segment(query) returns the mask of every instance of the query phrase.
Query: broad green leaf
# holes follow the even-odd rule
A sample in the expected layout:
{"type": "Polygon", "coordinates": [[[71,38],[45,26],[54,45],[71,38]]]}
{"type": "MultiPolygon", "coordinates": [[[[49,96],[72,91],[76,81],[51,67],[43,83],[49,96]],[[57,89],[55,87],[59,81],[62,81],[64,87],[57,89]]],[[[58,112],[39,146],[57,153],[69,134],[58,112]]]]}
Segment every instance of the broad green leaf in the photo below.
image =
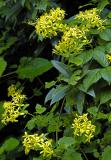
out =
{"type": "Polygon", "coordinates": [[[41,10],[46,11],[47,6],[49,2],[47,1],[49,0],[40,0],[40,1],[37,6],[38,10],[41,10]]]}
{"type": "Polygon", "coordinates": [[[85,91],[87,91],[89,87],[98,81],[101,77],[100,70],[98,69],[92,69],[94,70],[89,70],[88,74],[86,76],[83,81],[83,85],[82,85],[85,91]]]}
{"type": "Polygon", "coordinates": [[[82,114],[83,110],[84,100],[85,100],[85,96],[83,92],[79,92],[79,94],[78,92],[75,98],[75,105],[77,106],[77,110],[79,114],[82,114]]]}
{"type": "Polygon", "coordinates": [[[37,104],[36,107],[36,113],[41,114],[46,111],[46,108],[44,107],[41,106],[43,105],[37,104]]]}
{"type": "Polygon", "coordinates": [[[33,118],[27,122],[26,127],[30,130],[32,130],[36,125],[36,118],[35,117],[33,118]]]}
{"type": "Polygon", "coordinates": [[[76,85],[77,83],[81,78],[80,73],[81,75],[81,70],[76,70],[71,76],[68,81],[68,84],[72,85],[76,85]]]}
{"type": "Polygon", "coordinates": [[[111,66],[107,67],[103,69],[101,69],[100,73],[102,78],[108,82],[110,85],[111,81],[111,66]]]}
{"type": "Polygon", "coordinates": [[[100,104],[103,104],[110,100],[111,100],[111,90],[109,89],[101,91],[100,96],[100,104]]]}
{"type": "Polygon", "coordinates": [[[20,63],[20,64],[17,71],[19,78],[23,79],[26,78],[30,78],[28,79],[32,80],[36,77],[41,75],[45,72],[46,72],[50,69],[52,68],[52,63],[51,65],[50,61],[47,60],[42,58],[36,58],[26,57],[22,57],[20,63]]]}
{"type": "Polygon", "coordinates": [[[111,41],[111,29],[106,28],[104,31],[99,34],[101,39],[105,40],[106,41],[111,41]]]}
{"type": "Polygon", "coordinates": [[[100,1],[97,8],[102,11],[105,7],[105,6],[109,4],[108,0],[100,0],[100,1]]]}
{"type": "Polygon", "coordinates": [[[7,63],[1,56],[0,59],[0,75],[1,77],[6,68],[7,64],[7,63]]]}
{"type": "Polygon", "coordinates": [[[51,61],[54,67],[63,75],[68,78],[70,77],[71,73],[72,72],[68,69],[67,65],[64,64],[64,63],[54,60],[51,61]]]}
{"type": "Polygon", "coordinates": [[[83,63],[83,59],[81,57],[77,56],[76,57],[74,56],[75,57],[71,56],[69,60],[69,62],[70,62],[78,66],[82,64],[83,63]]]}
{"type": "Polygon", "coordinates": [[[64,99],[64,97],[69,89],[69,86],[67,85],[65,86],[58,86],[54,91],[52,95],[51,105],[54,103],[60,101],[63,97],[64,99]]]}
{"type": "Polygon", "coordinates": [[[95,117],[97,115],[98,109],[95,105],[94,107],[91,107],[86,110],[95,117]]]}
{"type": "Polygon", "coordinates": [[[72,137],[67,137],[63,136],[65,137],[60,138],[58,142],[58,145],[60,145],[64,148],[66,149],[70,146],[74,144],[74,138],[72,137]]]}
{"type": "Polygon", "coordinates": [[[102,160],[111,160],[111,146],[107,146],[104,150],[104,152],[102,154],[102,160]]]}
{"type": "Polygon", "coordinates": [[[81,154],[75,151],[74,150],[73,148],[69,148],[64,154],[63,158],[61,159],[64,160],[75,160],[73,159],[78,160],[82,160],[81,154]]]}
{"type": "Polygon", "coordinates": [[[55,88],[52,88],[48,93],[45,98],[45,103],[52,99],[52,96],[55,90],[55,88]]]}
{"type": "Polygon", "coordinates": [[[104,67],[107,67],[109,64],[107,59],[106,58],[105,51],[105,47],[99,47],[101,46],[97,47],[96,47],[93,52],[93,57],[98,63],[104,67]]]}
{"type": "Polygon", "coordinates": [[[10,139],[5,140],[5,141],[2,146],[3,147],[5,151],[10,151],[15,149],[19,144],[19,143],[18,139],[17,139],[13,137],[8,138],[10,139]]]}
{"type": "Polygon", "coordinates": [[[91,60],[93,56],[93,49],[90,49],[90,50],[82,52],[81,54],[77,56],[78,58],[82,59],[83,63],[84,64],[91,60]]]}

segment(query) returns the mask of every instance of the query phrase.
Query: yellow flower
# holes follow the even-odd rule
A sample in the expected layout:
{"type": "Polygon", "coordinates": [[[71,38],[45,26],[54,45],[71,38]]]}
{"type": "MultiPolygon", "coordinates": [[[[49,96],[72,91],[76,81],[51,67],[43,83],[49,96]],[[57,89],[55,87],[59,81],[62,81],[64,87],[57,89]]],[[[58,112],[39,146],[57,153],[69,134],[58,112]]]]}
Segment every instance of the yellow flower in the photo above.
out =
{"type": "Polygon", "coordinates": [[[46,13],[39,18],[36,25],[35,26],[36,31],[37,33],[40,37],[42,36],[44,38],[49,38],[53,36],[57,36],[57,32],[63,32],[65,29],[66,27],[67,26],[62,24],[62,20],[63,20],[65,15],[65,11],[59,8],[55,9],[56,10],[52,9],[48,12],[50,13],[46,13]]]}
{"type": "Polygon", "coordinates": [[[67,29],[64,33],[61,39],[58,43],[53,50],[53,53],[60,55],[66,58],[68,58],[72,55],[75,54],[75,55],[81,52],[82,51],[84,46],[90,43],[86,36],[86,34],[85,30],[80,30],[78,26],[74,26],[76,27],[67,27],[67,29]]]}
{"type": "Polygon", "coordinates": [[[98,28],[98,30],[103,30],[105,27],[103,25],[105,21],[101,19],[98,13],[100,11],[96,8],[94,8],[92,9],[78,12],[80,13],[76,15],[76,19],[80,20],[83,25],[84,25],[87,31],[88,28],[88,30],[92,28],[98,28]]]}
{"type": "Polygon", "coordinates": [[[5,111],[4,112],[2,115],[2,121],[1,122],[6,125],[10,122],[14,123],[12,122],[18,122],[17,118],[22,115],[23,115],[25,114],[20,111],[20,107],[17,107],[13,102],[9,101],[8,102],[4,102],[3,106],[5,111]]]}
{"type": "Polygon", "coordinates": [[[84,114],[80,116],[76,115],[78,116],[74,119],[72,126],[72,127],[74,130],[74,135],[79,137],[80,136],[85,136],[86,138],[86,142],[90,142],[90,139],[93,138],[96,126],[91,124],[91,121],[88,120],[87,115],[88,114],[84,114]]]}
{"type": "Polygon", "coordinates": [[[4,102],[3,106],[4,108],[4,113],[2,115],[2,123],[6,125],[10,122],[18,122],[17,118],[20,116],[26,114],[22,111],[22,107],[25,106],[24,101],[26,98],[26,96],[21,93],[23,91],[19,89],[17,89],[15,85],[11,85],[10,87],[9,85],[8,92],[8,96],[11,96],[12,98],[12,100],[10,101],[4,102]]]}
{"type": "Polygon", "coordinates": [[[25,134],[23,137],[23,143],[22,141],[24,148],[25,146],[25,154],[27,155],[30,151],[31,150],[36,150],[34,151],[39,150],[41,150],[40,153],[43,157],[51,158],[54,153],[53,149],[52,148],[52,140],[47,139],[44,134],[38,135],[39,134],[28,135],[28,134],[26,131],[25,134]]]}
{"type": "Polygon", "coordinates": [[[111,55],[110,54],[106,54],[106,57],[111,64],[111,55]]]}
{"type": "Polygon", "coordinates": [[[43,157],[51,158],[54,153],[53,149],[52,148],[52,140],[48,140],[44,142],[45,143],[42,143],[41,147],[42,149],[43,150],[39,153],[43,155],[43,157]]]}
{"type": "Polygon", "coordinates": [[[26,131],[25,134],[23,137],[24,138],[23,143],[22,141],[24,148],[25,146],[25,154],[27,155],[30,151],[31,150],[37,150],[35,149],[40,148],[41,145],[44,141],[44,135],[42,134],[39,136],[38,134],[28,135],[28,134],[26,131]]]}

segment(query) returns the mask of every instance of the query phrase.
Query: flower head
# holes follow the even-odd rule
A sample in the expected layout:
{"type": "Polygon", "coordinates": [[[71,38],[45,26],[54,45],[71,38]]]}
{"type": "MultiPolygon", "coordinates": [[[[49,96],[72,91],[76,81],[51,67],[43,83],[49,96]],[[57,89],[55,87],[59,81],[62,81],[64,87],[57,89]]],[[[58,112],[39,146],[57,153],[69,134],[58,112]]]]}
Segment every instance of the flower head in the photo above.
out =
{"type": "Polygon", "coordinates": [[[36,150],[39,146],[39,149],[42,143],[43,143],[44,139],[43,140],[44,135],[42,133],[40,136],[37,134],[29,135],[26,131],[25,134],[23,137],[23,139],[24,139],[22,143],[23,143],[23,145],[25,148],[25,154],[27,155],[30,151],[31,150],[36,150]]]}
{"type": "Polygon", "coordinates": [[[37,134],[29,135],[26,131],[25,134],[23,137],[23,145],[25,148],[25,154],[27,154],[31,151],[29,150],[41,150],[40,153],[43,157],[48,157],[46,158],[52,157],[52,156],[54,152],[52,148],[52,140],[47,139],[44,134],[39,135],[37,134]]]}
{"type": "Polygon", "coordinates": [[[26,99],[26,96],[22,94],[22,90],[18,89],[17,89],[15,85],[11,85],[10,87],[9,85],[8,92],[8,96],[11,96],[12,97],[11,101],[8,101],[4,102],[3,106],[4,108],[4,113],[2,115],[2,123],[6,125],[10,122],[18,122],[17,118],[20,116],[26,114],[22,111],[22,107],[26,104],[24,104],[24,100],[26,99]]]}
{"type": "Polygon", "coordinates": [[[81,136],[85,136],[86,140],[86,142],[90,142],[90,139],[93,138],[96,126],[95,128],[95,125],[92,125],[91,121],[88,120],[87,115],[88,114],[84,114],[80,116],[76,115],[78,116],[74,119],[72,126],[72,127],[74,130],[74,135],[78,137],[81,136]]]}
{"type": "Polygon", "coordinates": [[[79,53],[83,50],[83,47],[89,43],[89,41],[86,36],[86,34],[84,30],[80,30],[78,26],[74,26],[76,27],[67,27],[67,29],[64,33],[61,39],[57,45],[56,44],[54,51],[53,49],[53,53],[60,55],[64,57],[68,58],[71,56],[69,55],[75,54],[75,55],[79,53]]]}
{"type": "Polygon", "coordinates": [[[53,36],[56,36],[57,34],[57,32],[63,32],[65,29],[66,27],[67,26],[62,24],[62,20],[64,19],[65,15],[65,11],[59,8],[55,9],[52,9],[48,12],[50,13],[46,13],[39,18],[36,25],[35,26],[36,31],[38,35],[43,37],[44,38],[49,38],[53,36]]]}
{"type": "Polygon", "coordinates": [[[76,15],[76,19],[80,20],[80,21],[85,27],[87,31],[88,28],[88,30],[92,28],[98,28],[99,30],[103,30],[104,28],[103,23],[104,25],[104,20],[101,19],[98,13],[99,12],[97,8],[93,8],[93,9],[82,11],[78,12],[80,13],[76,15]]]}

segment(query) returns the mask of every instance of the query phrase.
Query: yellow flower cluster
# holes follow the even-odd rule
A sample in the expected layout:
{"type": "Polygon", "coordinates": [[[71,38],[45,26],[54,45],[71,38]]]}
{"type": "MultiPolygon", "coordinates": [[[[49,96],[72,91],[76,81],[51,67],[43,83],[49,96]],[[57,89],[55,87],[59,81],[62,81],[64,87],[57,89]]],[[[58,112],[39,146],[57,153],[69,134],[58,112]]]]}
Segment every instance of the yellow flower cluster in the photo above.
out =
{"type": "Polygon", "coordinates": [[[23,104],[23,103],[26,98],[26,96],[21,93],[23,91],[19,89],[17,89],[15,85],[11,85],[8,89],[8,96],[10,96],[13,98],[11,99],[13,100],[9,101],[4,102],[3,108],[4,106],[4,113],[2,115],[2,123],[6,125],[10,122],[18,122],[17,118],[20,116],[25,114],[26,113],[22,112],[22,107],[26,104],[23,104]]]}
{"type": "Polygon", "coordinates": [[[66,27],[67,26],[62,24],[62,20],[63,20],[65,15],[65,11],[59,8],[55,9],[56,10],[52,9],[48,12],[50,13],[46,13],[39,18],[36,25],[35,26],[36,31],[38,35],[43,37],[44,38],[49,38],[53,36],[56,36],[57,34],[57,32],[63,32],[65,29],[66,27]]]}
{"type": "Polygon", "coordinates": [[[95,125],[93,125],[92,126],[91,121],[88,120],[87,115],[88,114],[84,114],[80,116],[76,115],[78,116],[74,119],[72,126],[72,127],[74,130],[74,135],[79,137],[80,136],[85,136],[86,140],[84,141],[89,142],[90,142],[91,138],[93,138],[96,126],[95,128],[95,125]]]}
{"type": "Polygon", "coordinates": [[[29,135],[26,131],[25,134],[23,137],[23,145],[25,148],[25,154],[27,155],[30,151],[31,150],[41,150],[40,153],[43,157],[51,158],[54,153],[53,149],[52,148],[52,140],[47,139],[44,134],[39,135],[37,134],[29,135]]]}
{"type": "Polygon", "coordinates": [[[106,57],[111,64],[111,55],[110,54],[106,54],[106,57]]]}
{"type": "Polygon", "coordinates": [[[99,12],[97,8],[92,8],[94,9],[87,10],[83,12],[84,11],[80,11],[79,14],[76,15],[76,19],[80,20],[83,26],[84,25],[87,31],[88,29],[89,31],[89,29],[97,27],[99,31],[100,30],[103,30],[104,29],[103,22],[104,24],[104,20],[102,20],[98,14],[98,12],[99,12]]]}
{"type": "Polygon", "coordinates": [[[75,54],[75,55],[77,54],[83,50],[83,46],[84,46],[90,43],[86,36],[85,30],[80,30],[78,26],[76,26],[72,28],[71,27],[67,27],[67,29],[64,33],[61,39],[61,41],[59,41],[59,42],[55,47],[55,49],[53,49],[53,53],[60,55],[64,57],[69,58],[69,57],[71,54],[75,54]]]}

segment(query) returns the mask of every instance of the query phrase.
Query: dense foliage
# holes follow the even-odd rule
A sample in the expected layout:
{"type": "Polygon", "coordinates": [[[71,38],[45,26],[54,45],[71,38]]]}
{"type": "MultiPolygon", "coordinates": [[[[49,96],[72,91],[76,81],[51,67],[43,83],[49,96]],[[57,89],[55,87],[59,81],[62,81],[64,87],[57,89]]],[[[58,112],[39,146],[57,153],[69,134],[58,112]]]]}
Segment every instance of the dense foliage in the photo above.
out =
{"type": "Polygon", "coordinates": [[[23,160],[21,159],[33,160],[111,160],[111,101],[111,14],[111,2],[107,0],[99,0],[81,1],[74,0],[76,1],[42,0],[1,0],[0,3],[0,89],[1,87],[0,96],[0,160],[23,160]]]}

